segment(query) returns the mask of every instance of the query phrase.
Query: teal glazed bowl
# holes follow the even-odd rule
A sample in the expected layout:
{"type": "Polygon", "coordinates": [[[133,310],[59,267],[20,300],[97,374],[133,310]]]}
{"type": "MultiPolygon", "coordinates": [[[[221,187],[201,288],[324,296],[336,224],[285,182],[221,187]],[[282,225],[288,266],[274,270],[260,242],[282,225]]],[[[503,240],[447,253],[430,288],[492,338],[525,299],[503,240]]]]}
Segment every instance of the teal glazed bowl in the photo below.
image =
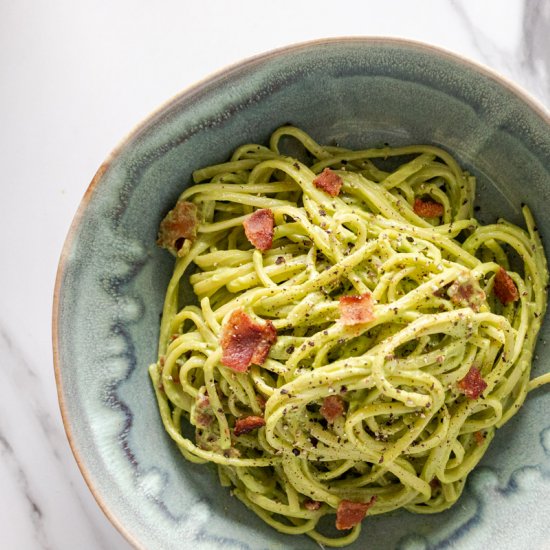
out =
{"type": "MultiPolygon", "coordinates": [[[[316,549],[318,545],[307,537],[282,535],[266,525],[219,485],[215,468],[186,462],[163,428],[146,367],[156,360],[159,316],[174,259],[155,245],[159,222],[191,179],[192,170],[226,160],[236,147],[247,142],[264,142],[275,128],[289,122],[307,131],[322,144],[334,142],[351,147],[424,143],[445,147],[478,178],[479,218],[487,223],[501,216],[522,225],[520,206],[523,201],[531,206],[548,253],[550,249],[550,119],[548,113],[511,84],[487,70],[434,47],[399,40],[376,38],[346,38],[299,44],[252,58],[221,72],[173,98],[138,127],[100,167],[79,208],[62,252],[55,293],[53,319],[55,367],[61,408],[69,441],[84,477],[103,511],[136,548],[170,550],[183,548],[233,550],[316,549]]],[[[404,511],[366,518],[361,538],[349,548],[413,550],[455,548],[541,549],[550,547],[550,392],[543,388],[531,393],[523,409],[498,432],[481,464],[470,475],[464,495],[452,509],[436,515],[415,515],[404,511]]],[[[550,324],[543,325],[532,375],[550,371],[546,345],[550,324]]]]}

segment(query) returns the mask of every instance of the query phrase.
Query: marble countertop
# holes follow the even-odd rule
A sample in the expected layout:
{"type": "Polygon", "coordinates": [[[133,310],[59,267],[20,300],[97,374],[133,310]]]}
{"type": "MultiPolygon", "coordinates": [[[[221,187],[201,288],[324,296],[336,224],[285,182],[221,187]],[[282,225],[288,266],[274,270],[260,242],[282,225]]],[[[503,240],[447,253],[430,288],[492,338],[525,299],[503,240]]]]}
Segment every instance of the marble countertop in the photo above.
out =
{"type": "Polygon", "coordinates": [[[2,2],[0,9],[0,141],[3,163],[0,211],[2,262],[0,273],[0,526],[0,547],[6,550],[46,549],[119,550],[131,548],[100,511],[79,472],[66,439],[58,407],[52,361],[50,323],[53,288],[59,254],[69,225],[88,184],[104,158],[138,121],[172,95],[215,70],[253,54],[295,42],[329,36],[360,35],[399,36],[438,45],[489,66],[526,89],[549,109],[550,105],[550,0],[395,0],[391,2],[326,1],[226,2],[219,0],[201,2],[122,0],[116,2],[52,0],[2,2]]]}

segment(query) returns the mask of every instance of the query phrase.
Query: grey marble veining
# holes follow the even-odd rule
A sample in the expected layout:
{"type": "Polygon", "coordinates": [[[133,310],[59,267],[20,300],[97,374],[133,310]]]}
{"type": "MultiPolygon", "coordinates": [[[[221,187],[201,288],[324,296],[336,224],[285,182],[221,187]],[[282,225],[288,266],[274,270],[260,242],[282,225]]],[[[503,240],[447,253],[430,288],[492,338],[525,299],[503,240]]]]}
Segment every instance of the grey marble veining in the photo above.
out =
{"type": "Polygon", "coordinates": [[[524,87],[546,106],[550,107],[550,2],[546,0],[463,0],[429,1],[396,0],[389,15],[387,3],[339,2],[337,18],[332,4],[282,1],[282,14],[274,13],[269,3],[241,2],[247,17],[218,0],[209,6],[189,6],[174,0],[154,5],[144,0],[124,0],[113,6],[84,0],[76,7],[67,0],[50,3],[4,2],[0,8],[0,121],[0,145],[3,155],[0,246],[3,253],[0,265],[0,524],[0,547],[4,550],[104,550],[122,550],[130,547],[103,516],[82,479],[68,445],[56,401],[50,342],[50,310],[58,255],[68,226],[90,178],[110,149],[150,109],[211,70],[258,52],[299,40],[350,34],[393,35],[429,42],[482,62],[524,87]],[[204,41],[204,29],[233,29],[222,52],[219,40],[204,41]],[[169,70],[176,58],[181,60],[182,71],[175,75],[169,70]]]}
{"type": "Polygon", "coordinates": [[[25,471],[21,464],[22,462],[4,435],[0,432],[0,454],[7,472],[14,481],[19,495],[24,498],[28,508],[28,516],[31,526],[30,530],[37,545],[42,548],[47,549],[51,548],[45,532],[43,520],[43,513],[41,509],[34,499],[33,495],[31,494],[30,483],[25,471]]]}
{"type": "Polygon", "coordinates": [[[111,547],[101,531],[95,527],[98,517],[102,519],[93,502],[86,503],[88,495],[79,491],[80,479],[62,427],[57,417],[57,411],[49,411],[49,407],[43,398],[40,361],[28,361],[24,352],[15,346],[4,325],[0,321],[0,356],[2,360],[2,383],[0,387],[0,451],[3,474],[10,478],[10,482],[17,492],[18,505],[24,510],[25,529],[20,531],[24,536],[21,547],[35,547],[48,550],[59,548],[65,538],[64,529],[67,520],[75,515],[82,524],[74,542],[78,544],[78,537],[87,531],[92,548],[105,549],[111,547]],[[57,503],[60,498],[70,501],[70,508],[58,507],[57,503]]]}
{"type": "Polygon", "coordinates": [[[527,76],[525,84],[547,107],[550,103],[550,3],[546,0],[526,0],[522,29],[522,44],[518,62],[527,76]]]}
{"type": "MultiPolygon", "coordinates": [[[[514,40],[514,36],[510,36],[507,44],[506,37],[498,36],[505,41],[497,43],[486,30],[487,26],[485,21],[475,16],[469,8],[474,4],[460,0],[451,0],[451,4],[456,13],[462,27],[467,31],[469,38],[479,53],[480,58],[484,64],[500,72],[524,88],[545,105],[550,104],[550,3],[546,0],[526,0],[521,3],[521,13],[518,22],[518,41],[514,40]]],[[[511,3],[502,3],[502,11],[498,17],[515,16],[511,3]]]]}

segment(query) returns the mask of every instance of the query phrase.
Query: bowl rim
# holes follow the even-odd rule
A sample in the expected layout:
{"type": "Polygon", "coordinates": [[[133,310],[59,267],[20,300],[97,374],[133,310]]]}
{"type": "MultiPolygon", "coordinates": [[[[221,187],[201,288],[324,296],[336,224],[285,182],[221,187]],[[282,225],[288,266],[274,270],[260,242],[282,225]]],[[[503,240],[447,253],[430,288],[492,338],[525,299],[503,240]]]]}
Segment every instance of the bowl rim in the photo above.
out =
{"type": "Polygon", "coordinates": [[[113,162],[124,150],[126,146],[177,103],[183,100],[192,98],[214,83],[243,69],[268,60],[313,47],[351,44],[399,46],[434,54],[439,57],[463,66],[490,79],[506,89],[527,105],[550,126],[550,110],[538,99],[514,81],[482,63],[442,47],[425,42],[403,38],[384,36],[344,36],[317,39],[293,43],[263,52],[226,65],[183,89],[162,103],[137,123],[118,143],[111,151],[95,173],[82,198],[69,228],[60,254],[53,294],[52,317],[52,331],[53,363],[58,401],[65,433],[80,472],[99,507],[111,523],[126,540],[130,544],[136,549],[145,550],[144,546],[126,528],[115,512],[110,508],[94,485],[93,476],[86,467],[73,436],[62,379],[62,360],[59,349],[59,315],[62,287],[70,250],[88,205],[95,189],[113,162]]]}

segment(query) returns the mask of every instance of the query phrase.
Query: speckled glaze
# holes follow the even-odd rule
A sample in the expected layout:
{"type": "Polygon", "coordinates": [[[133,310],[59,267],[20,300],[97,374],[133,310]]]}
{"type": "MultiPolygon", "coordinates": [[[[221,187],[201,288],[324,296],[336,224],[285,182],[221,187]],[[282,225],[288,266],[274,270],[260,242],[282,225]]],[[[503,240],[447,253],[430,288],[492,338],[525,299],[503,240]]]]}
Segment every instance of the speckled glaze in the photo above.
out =
{"type": "MultiPolygon", "coordinates": [[[[428,142],[448,148],[478,177],[480,218],[488,223],[500,215],[519,223],[521,201],[532,207],[545,243],[550,247],[550,125],[548,114],[510,85],[489,72],[432,47],[397,40],[354,38],[321,41],[289,47],[235,65],[171,100],[136,129],[99,169],[76,215],[61,258],[54,307],[54,355],[60,402],[68,437],[83,474],[102,509],[135,547],[168,550],[177,549],[314,549],[319,547],[306,537],[284,536],[271,529],[219,486],[215,469],[186,462],[163,430],[146,369],[155,360],[161,304],[172,267],[172,258],[154,245],[158,224],[197,168],[225,160],[233,149],[246,142],[264,142],[273,130],[288,121],[306,130],[322,143],[335,142],[353,147],[428,142]]],[[[361,539],[349,548],[417,550],[440,548],[549,549],[550,543],[550,392],[542,388],[533,393],[520,413],[498,433],[482,464],[471,474],[464,496],[451,510],[434,516],[420,516],[402,512],[367,518],[361,539]]],[[[538,374],[549,371],[550,361],[544,345],[550,329],[546,322],[533,369],[538,374]]]]}

